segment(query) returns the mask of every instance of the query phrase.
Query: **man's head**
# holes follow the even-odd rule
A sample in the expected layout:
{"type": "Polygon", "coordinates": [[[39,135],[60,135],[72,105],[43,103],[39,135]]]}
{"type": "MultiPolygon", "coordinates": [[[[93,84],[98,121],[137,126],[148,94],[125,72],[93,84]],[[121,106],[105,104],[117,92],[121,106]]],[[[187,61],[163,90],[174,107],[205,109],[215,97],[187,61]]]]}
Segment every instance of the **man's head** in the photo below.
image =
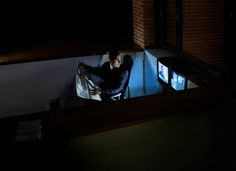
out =
{"type": "Polygon", "coordinates": [[[110,51],[109,56],[110,63],[112,66],[112,67],[116,68],[120,67],[121,61],[121,56],[119,52],[117,51],[110,51]]]}

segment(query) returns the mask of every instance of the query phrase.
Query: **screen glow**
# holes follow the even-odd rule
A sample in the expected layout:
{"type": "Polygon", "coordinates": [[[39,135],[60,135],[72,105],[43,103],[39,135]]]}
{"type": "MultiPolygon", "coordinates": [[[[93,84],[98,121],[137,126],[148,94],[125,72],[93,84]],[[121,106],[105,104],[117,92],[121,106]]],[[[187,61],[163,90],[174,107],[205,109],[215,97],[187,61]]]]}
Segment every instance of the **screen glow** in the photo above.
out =
{"type": "Polygon", "coordinates": [[[161,63],[159,61],[158,64],[158,75],[160,79],[167,83],[168,83],[168,67],[167,67],[161,63]]]}
{"type": "Polygon", "coordinates": [[[184,90],[185,88],[185,78],[183,76],[179,75],[175,72],[172,72],[171,79],[171,84],[172,88],[174,88],[176,90],[184,90]]]}

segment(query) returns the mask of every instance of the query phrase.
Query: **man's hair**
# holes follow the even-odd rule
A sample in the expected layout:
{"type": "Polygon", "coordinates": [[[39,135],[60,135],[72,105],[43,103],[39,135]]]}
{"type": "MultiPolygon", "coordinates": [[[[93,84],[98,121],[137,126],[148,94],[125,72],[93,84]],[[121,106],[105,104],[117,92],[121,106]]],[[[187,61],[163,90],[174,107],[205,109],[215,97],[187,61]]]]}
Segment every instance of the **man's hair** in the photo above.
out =
{"type": "Polygon", "coordinates": [[[120,55],[120,52],[115,50],[113,50],[109,52],[109,59],[111,60],[115,60],[117,57],[118,56],[120,55]]]}

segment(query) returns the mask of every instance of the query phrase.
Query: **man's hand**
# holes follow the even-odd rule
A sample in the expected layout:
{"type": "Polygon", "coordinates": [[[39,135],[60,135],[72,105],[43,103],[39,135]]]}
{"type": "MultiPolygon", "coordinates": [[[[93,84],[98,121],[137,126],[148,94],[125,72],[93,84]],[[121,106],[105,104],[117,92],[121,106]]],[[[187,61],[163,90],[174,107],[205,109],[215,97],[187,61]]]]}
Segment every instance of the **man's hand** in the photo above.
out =
{"type": "Polygon", "coordinates": [[[85,65],[87,65],[82,62],[79,62],[78,64],[78,68],[81,73],[84,73],[85,71],[85,65]]]}
{"type": "Polygon", "coordinates": [[[95,86],[93,90],[91,90],[91,94],[94,95],[101,94],[102,90],[100,89],[102,88],[96,87],[95,86]]]}

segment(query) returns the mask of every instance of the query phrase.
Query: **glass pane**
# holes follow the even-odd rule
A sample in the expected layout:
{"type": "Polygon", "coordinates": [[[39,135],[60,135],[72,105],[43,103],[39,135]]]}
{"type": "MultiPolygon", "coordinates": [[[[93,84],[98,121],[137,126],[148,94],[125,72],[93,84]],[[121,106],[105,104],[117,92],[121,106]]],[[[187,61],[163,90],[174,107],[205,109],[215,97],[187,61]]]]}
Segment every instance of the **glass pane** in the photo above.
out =
{"type": "Polygon", "coordinates": [[[167,0],[166,3],[167,3],[166,6],[166,40],[165,40],[167,44],[174,46],[176,46],[176,21],[177,23],[176,18],[176,0],[167,0]]]}

